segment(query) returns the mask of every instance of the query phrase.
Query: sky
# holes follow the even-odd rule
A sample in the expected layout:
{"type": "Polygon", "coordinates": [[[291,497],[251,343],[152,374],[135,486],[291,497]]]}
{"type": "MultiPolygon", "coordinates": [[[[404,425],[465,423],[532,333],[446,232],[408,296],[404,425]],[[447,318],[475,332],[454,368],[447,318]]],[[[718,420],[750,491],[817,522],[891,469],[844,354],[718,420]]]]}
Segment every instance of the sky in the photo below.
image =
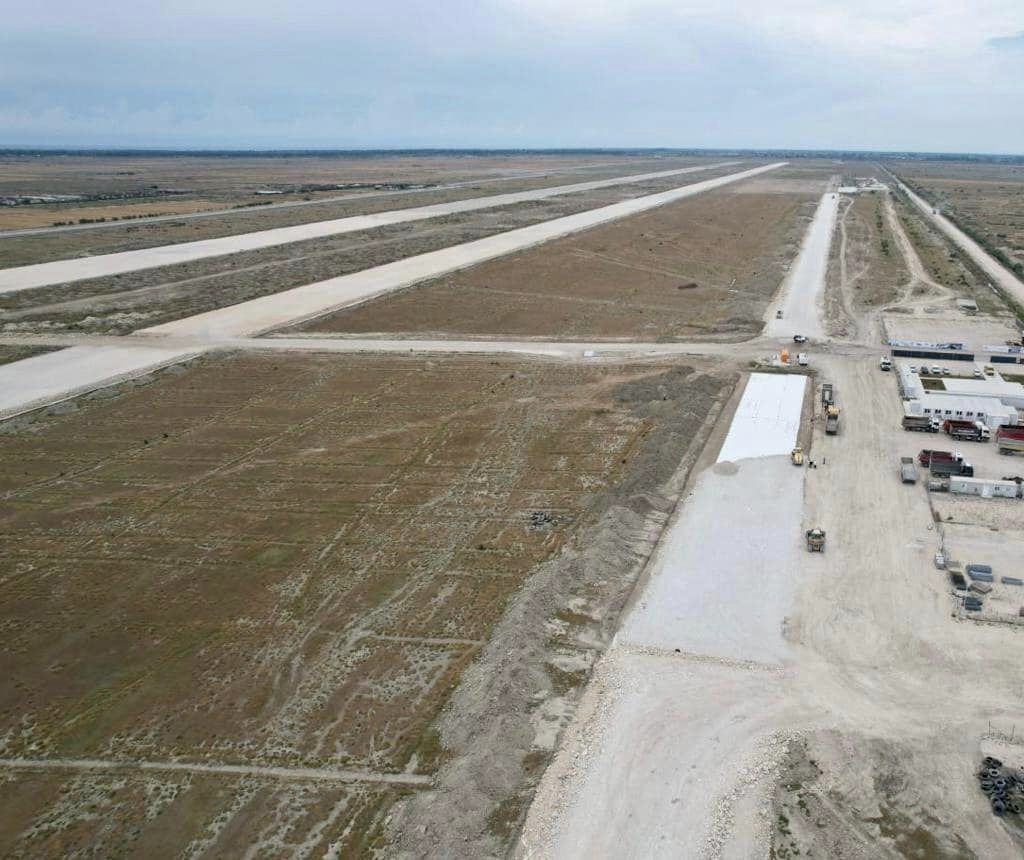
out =
{"type": "Polygon", "coordinates": [[[47,0],[39,5],[0,0],[0,145],[209,148],[541,148],[622,147],[844,149],[1024,153],[1024,0],[774,0],[770,3],[729,0],[530,0],[130,0],[47,0]]]}

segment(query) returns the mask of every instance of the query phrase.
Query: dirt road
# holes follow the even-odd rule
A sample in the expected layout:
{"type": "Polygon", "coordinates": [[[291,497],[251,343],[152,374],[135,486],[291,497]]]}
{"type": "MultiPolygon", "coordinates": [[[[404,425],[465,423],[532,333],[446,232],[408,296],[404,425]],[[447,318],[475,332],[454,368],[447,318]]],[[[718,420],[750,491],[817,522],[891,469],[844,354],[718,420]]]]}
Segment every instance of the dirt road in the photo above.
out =
{"type": "Polygon", "coordinates": [[[971,258],[995,284],[1004,290],[1018,302],[1024,303],[1024,283],[1005,267],[996,260],[983,248],[945,216],[940,213],[903,183],[896,181],[899,187],[930,222],[934,224],[971,258]]]}
{"type": "Polygon", "coordinates": [[[5,293],[153,268],[328,236],[439,217],[446,215],[545,199],[551,197],[707,170],[730,163],[729,162],[564,185],[432,205],[350,217],[160,247],[17,267],[0,271],[0,293],[5,293]]]}

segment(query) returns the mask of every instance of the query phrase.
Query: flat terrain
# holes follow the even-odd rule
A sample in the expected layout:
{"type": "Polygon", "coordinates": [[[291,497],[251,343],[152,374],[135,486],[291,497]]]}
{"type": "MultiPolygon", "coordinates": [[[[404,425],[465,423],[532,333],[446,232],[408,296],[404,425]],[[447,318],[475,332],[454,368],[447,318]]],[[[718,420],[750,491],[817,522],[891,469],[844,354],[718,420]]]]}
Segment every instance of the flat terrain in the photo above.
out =
{"type": "MultiPolygon", "coordinates": [[[[692,157],[650,158],[612,157],[591,160],[536,156],[534,167],[528,155],[501,166],[501,158],[424,159],[431,167],[410,164],[392,173],[386,158],[374,167],[374,159],[337,159],[326,175],[352,175],[351,183],[370,183],[372,187],[254,197],[254,187],[289,187],[277,176],[308,174],[307,184],[318,185],[325,160],[282,159],[275,171],[275,159],[255,159],[252,165],[244,159],[214,159],[191,166],[188,159],[156,159],[157,176],[181,174],[175,188],[190,181],[212,190],[196,198],[175,193],[146,205],[134,200],[93,202],[83,209],[81,204],[64,204],[46,221],[111,218],[160,213],[187,213],[190,199],[196,211],[211,210],[199,218],[162,218],[151,222],[130,220],[116,224],[19,236],[0,236],[0,268],[206,239],[350,216],[610,177],[713,163],[729,159],[692,157]],[[411,182],[426,187],[404,188],[411,182]]],[[[21,226],[38,204],[0,207],[0,228],[21,226]]],[[[106,175],[94,166],[95,193],[126,194],[114,171],[106,175]]],[[[45,185],[49,188],[66,188],[66,194],[82,187],[75,179],[64,183],[58,171],[45,185]]],[[[131,174],[133,164],[124,167],[131,174]]]]}
{"type": "Polygon", "coordinates": [[[932,203],[953,216],[958,223],[984,242],[986,246],[1002,253],[1019,275],[1024,273],[1024,166],[1017,164],[969,164],[961,162],[929,162],[892,163],[887,166],[932,203]]]}
{"type": "MultiPolygon", "coordinates": [[[[362,305],[308,325],[307,331],[357,333],[408,333],[440,335],[512,335],[561,338],[604,337],[640,338],[753,335],[760,331],[763,313],[795,254],[825,182],[818,176],[818,194],[788,190],[789,185],[769,185],[761,191],[738,188],[717,191],[432,281],[406,292],[362,305]]],[[[771,183],[776,175],[752,181],[771,183]]]]}
{"type": "Polygon", "coordinates": [[[423,221],[379,227],[155,268],[0,295],[0,327],[4,331],[83,331],[103,333],[124,333],[350,273],[549,220],[727,174],[737,168],[725,168],[594,190],[470,212],[442,216],[423,221]]]}
{"type": "MultiPolygon", "coordinates": [[[[621,494],[653,492],[671,476],[726,382],[684,367],[590,367],[488,360],[274,356],[209,359],[162,375],[149,385],[82,401],[70,413],[6,427],[0,438],[0,457],[17,467],[4,471],[0,592],[5,646],[0,656],[0,853],[28,856],[272,852],[295,856],[354,855],[378,846],[387,810],[399,797],[421,792],[449,755],[432,725],[470,662],[481,657],[493,630],[538,566],[566,551],[621,494]]],[[[564,695],[586,677],[573,669],[571,685],[548,683],[547,696],[564,695]]],[[[539,644],[503,641],[497,653],[539,644]]],[[[512,763],[530,750],[507,744],[512,763]]],[[[629,579],[617,583],[619,606],[629,579]]]]}

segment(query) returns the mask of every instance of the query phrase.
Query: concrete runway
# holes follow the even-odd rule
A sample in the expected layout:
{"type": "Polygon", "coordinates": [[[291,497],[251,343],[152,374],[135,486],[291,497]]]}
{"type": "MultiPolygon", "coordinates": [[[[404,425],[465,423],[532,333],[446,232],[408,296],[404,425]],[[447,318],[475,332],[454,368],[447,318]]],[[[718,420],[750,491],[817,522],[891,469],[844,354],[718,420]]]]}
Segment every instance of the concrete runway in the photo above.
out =
{"type": "Polygon", "coordinates": [[[833,191],[823,195],[799,252],[784,283],[780,297],[769,308],[765,334],[772,337],[791,337],[795,334],[802,334],[810,338],[821,339],[825,337],[823,325],[823,294],[832,238],[835,228],[840,196],[833,191]],[[776,313],[781,308],[783,315],[781,319],[776,319],[776,313]]]}
{"type": "Polygon", "coordinates": [[[636,214],[776,169],[784,163],[779,163],[751,169],[559,218],[466,243],[410,257],[366,270],[285,291],[191,317],[141,330],[140,334],[195,335],[210,337],[252,336],[318,316],[451,272],[636,214]]]}
{"type": "MultiPolygon", "coordinates": [[[[775,169],[781,164],[756,168],[603,207],[380,266],[147,329],[132,335],[41,355],[0,367],[0,417],[8,417],[127,379],[216,348],[225,348],[226,341],[255,335],[377,296],[449,272],[634,214],[775,169]]],[[[381,351],[381,343],[369,341],[366,351],[381,351]]],[[[488,351],[502,351],[500,346],[491,343],[488,351]]],[[[345,351],[355,351],[350,344],[345,351]]]]}
{"type": "Polygon", "coordinates": [[[130,251],[42,263],[0,270],[0,294],[159,267],[312,239],[488,208],[504,206],[562,195],[692,173],[737,163],[722,162],[713,164],[564,185],[405,209],[394,210],[247,233],[237,235],[130,251]]]}
{"type": "Polygon", "coordinates": [[[601,162],[592,164],[572,165],[550,170],[525,172],[504,176],[475,179],[449,183],[383,191],[356,192],[307,200],[292,200],[249,207],[210,210],[135,218],[127,221],[63,225],[0,230],[0,239],[83,231],[123,226],[144,226],[149,224],[169,221],[198,220],[205,218],[252,214],[254,210],[261,212],[306,207],[353,200],[362,200],[456,190],[460,188],[524,180],[612,166],[619,162],[601,162]]]}

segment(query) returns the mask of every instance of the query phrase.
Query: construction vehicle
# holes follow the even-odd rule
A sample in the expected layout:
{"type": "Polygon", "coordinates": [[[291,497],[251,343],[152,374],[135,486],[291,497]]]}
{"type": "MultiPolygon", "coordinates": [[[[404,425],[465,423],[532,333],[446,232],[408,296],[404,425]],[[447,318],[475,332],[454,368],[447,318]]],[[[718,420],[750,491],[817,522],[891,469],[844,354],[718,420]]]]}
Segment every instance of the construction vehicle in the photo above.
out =
{"type": "Polygon", "coordinates": [[[891,359],[887,356],[882,356],[879,361],[879,366],[882,371],[891,371],[892,367],[892,363],[891,359]]]}
{"type": "Polygon", "coordinates": [[[901,457],[900,473],[902,482],[910,484],[916,484],[918,476],[917,470],[912,457],[901,457]]]}
{"type": "Polygon", "coordinates": [[[923,416],[905,415],[902,420],[902,426],[904,430],[922,432],[938,433],[941,427],[940,421],[936,417],[923,416]]]}
{"type": "Polygon", "coordinates": [[[943,431],[953,438],[959,440],[985,442],[990,439],[990,430],[982,421],[972,421],[948,419],[942,425],[943,431]]]}
{"type": "Polygon", "coordinates": [[[829,383],[824,383],[821,388],[821,402],[824,407],[834,402],[834,398],[833,385],[829,383]]]}
{"type": "Polygon", "coordinates": [[[802,466],[804,461],[804,455],[801,446],[792,448],[791,457],[792,464],[796,466],[802,466]]]}
{"type": "Polygon", "coordinates": [[[826,534],[824,530],[816,527],[806,531],[806,543],[808,552],[824,552],[825,546],[826,534]]]}
{"type": "Polygon", "coordinates": [[[826,409],[826,416],[825,433],[828,435],[837,435],[839,428],[839,420],[840,410],[838,406],[831,404],[826,409]]]}
{"type": "Polygon", "coordinates": [[[806,353],[798,353],[797,358],[798,365],[802,366],[806,366],[810,363],[806,353]]]}
{"type": "Polygon", "coordinates": [[[931,476],[939,478],[953,476],[964,477],[974,477],[974,470],[972,464],[959,460],[937,460],[933,459],[930,463],[929,468],[931,476]]]}
{"type": "Polygon", "coordinates": [[[930,466],[932,461],[955,461],[960,462],[964,459],[960,452],[952,452],[939,450],[923,449],[918,453],[918,462],[924,466],[930,466]]]}
{"type": "Polygon", "coordinates": [[[996,440],[998,448],[1000,454],[1009,455],[1020,453],[1024,453],[1024,428],[1007,427],[1003,426],[996,431],[996,440]]]}

